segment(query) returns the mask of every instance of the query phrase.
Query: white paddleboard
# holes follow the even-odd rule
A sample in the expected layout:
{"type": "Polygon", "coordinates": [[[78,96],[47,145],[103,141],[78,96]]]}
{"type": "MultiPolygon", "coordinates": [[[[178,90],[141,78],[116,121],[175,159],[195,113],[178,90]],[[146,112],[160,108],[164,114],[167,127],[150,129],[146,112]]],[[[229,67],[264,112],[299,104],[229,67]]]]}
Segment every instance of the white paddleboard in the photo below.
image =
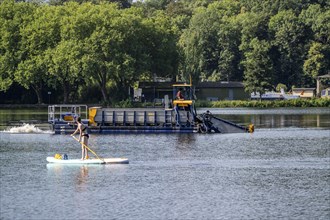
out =
{"type": "Polygon", "coordinates": [[[47,159],[46,159],[49,163],[66,164],[128,164],[129,162],[130,161],[126,158],[102,158],[102,160],[98,159],[88,159],[84,160],[78,159],[69,159],[65,160],[61,159],[57,159],[53,157],[47,157],[47,159]]]}

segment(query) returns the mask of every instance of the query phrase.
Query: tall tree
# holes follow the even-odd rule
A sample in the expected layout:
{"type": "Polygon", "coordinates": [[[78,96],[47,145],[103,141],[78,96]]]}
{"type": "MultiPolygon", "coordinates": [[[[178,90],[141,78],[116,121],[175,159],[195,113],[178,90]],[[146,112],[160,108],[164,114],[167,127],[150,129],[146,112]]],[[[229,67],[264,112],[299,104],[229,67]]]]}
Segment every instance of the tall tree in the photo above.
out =
{"type": "Polygon", "coordinates": [[[300,85],[303,83],[302,78],[302,69],[304,57],[304,47],[305,43],[304,38],[305,29],[300,19],[295,15],[293,11],[289,10],[287,11],[282,11],[277,14],[270,19],[269,24],[270,34],[273,38],[272,43],[280,55],[278,64],[279,66],[277,69],[277,82],[281,82],[285,84],[290,87],[293,85],[300,85]]]}
{"type": "Polygon", "coordinates": [[[79,41],[70,40],[66,41],[62,40],[56,47],[48,50],[45,55],[46,60],[49,74],[49,77],[47,81],[49,85],[55,89],[60,89],[57,87],[63,88],[63,102],[66,103],[73,101],[72,98],[70,101],[70,96],[73,92],[74,97],[79,97],[77,93],[79,85],[85,85],[85,77],[82,73],[82,64],[81,60],[83,55],[83,51],[84,47],[79,41]]]}
{"type": "Polygon", "coordinates": [[[175,74],[177,63],[176,37],[171,28],[171,23],[167,16],[162,13],[155,13],[152,17],[144,19],[144,15],[142,9],[132,8],[120,11],[115,6],[105,5],[99,9],[98,15],[96,15],[97,19],[95,31],[86,40],[86,45],[88,53],[84,55],[84,70],[100,87],[105,102],[112,101],[115,96],[122,99],[127,98],[128,88],[138,81],[141,75],[149,77],[154,75],[161,76],[171,76],[175,74]],[[110,97],[109,92],[109,88],[116,88],[117,93],[110,97]]]}
{"type": "Polygon", "coordinates": [[[22,54],[20,49],[21,43],[21,38],[20,29],[25,27],[32,19],[32,15],[37,7],[31,4],[25,3],[15,3],[14,0],[5,0],[0,3],[0,69],[0,91],[5,91],[9,89],[15,79],[14,78],[14,74],[21,59],[22,54]]]}
{"type": "Polygon", "coordinates": [[[22,27],[20,33],[22,37],[20,51],[21,60],[15,73],[15,81],[26,88],[32,88],[35,92],[38,98],[38,104],[42,103],[42,90],[45,83],[47,83],[48,73],[45,58],[45,54],[48,49],[56,46],[60,38],[59,35],[59,25],[57,20],[55,7],[39,6],[35,11],[33,15],[33,20],[24,27],[22,27]]]}
{"type": "MultiPolygon", "coordinates": [[[[133,0],[50,0],[48,1],[50,5],[63,5],[71,1],[72,2],[76,2],[80,4],[85,3],[89,3],[98,4],[106,2],[111,3],[116,3],[122,8],[128,8],[132,6],[133,0]]],[[[43,0],[39,0],[41,1],[43,0]]]]}
{"type": "Polygon", "coordinates": [[[240,78],[239,75],[238,65],[239,61],[239,52],[238,47],[240,40],[240,30],[238,24],[235,19],[236,15],[240,13],[240,4],[236,1],[225,1],[210,3],[207,8],[200,8],[196,10],[190,22],[189,28],[185,30],[181,37],[180,44],[183,49],[185,58],[185,65],[187,73],[193,75],[194,81],[205,80],[217,81],[222,80],[236,80],[240,78]]]}
{"type": "Polygon", "coordinates": [[[323,8],[318,4],[310,5],[307,9],[302,11],[299,16],[304,23],[308,32],[308,36],[309,42],[308,47],[308,53],[303,66],[304,72],[306,77],[306,81],[312,82],[315,86],[316,77],[320,75],[327,74],[330,68],[330,25],[328,25],[330,22],[330,10],[323,8]]]}
{"type": "Polygon", "coordinates": [[[179,58],[178,51],[177,42],[179,38],[179,33],[176,26],[172,22],[169,16],[168,17],[165,13],[160,11],[143,23],[144,28],[145,26],[145,31],[141,32],[140,39],[141,41],[145,33],[148,33],[150,42],[144,42],[144,44],[147,49],[146,53],[151,55],[151,68],[150,70],[152,74],[156,74],[157,76],[175,79],[177,73],[179,58]]]}
{"type": "Polygon", "coordinates": [[[60,26],[59,34],[61,39],[54,48],[50,48],[47,52],[46,56],[47,60],[48,70],[50,77],[47,83],[55,89],[63,89],[63,102],[65,103],[74,102],[74,98],[78,98],[79,96],[78,92],[81,88],[90,84],[88,78],[90,78],[83,73],[83,57],[86,52],[85,41],[91,35],[95,29],[95,20],[92,16],[98,13],[95,9],[99,7],[98,5],[97,7],[90,3],[79,4],[75,2],[65,3],[65,6],[57,6],[58,22],[60,26]]]}
{"type": "Polygon", "coordinates": [[[244,9],[250,12],[259,13],[265,13],[272,16],[275,15],[281,11],[292,10],[296,13],[298,14],[302,9],[306,9],[309,5],[316,4],[322,5],[324,6],[330,3],[327,3],[327,0],[284,0],[286,1],[280,0],[240,0],[241,4],[244,5],[244,9]]]}
{"type": "Polygon", "coordinates": [[[120,32],[115,27],[115,23],[119,21],[120,13],[114,5],[102,5],[95,8],[98,12],[93,15],[93,22],[96,26],[90,36],[85,39],[86,53],[83,58],[84,68],[84,72],[94,81],[98,84],[102,93],[104,103],[109,101],[109,86],[113,85],[114,81],[113,82],[114,74],[118,71],[121,62],[120,58],[122,54],[121,49],[123,38],[120,32]]]}
{"type": "Polygon", "coordinates": [[[269,51],[270,47],[269,43],[264,40],[259,41],[256,37],[249,43],[250,50],[244,53],[246,59],[241,62],[244,67],[244,80],[245,90],[250,93],[254,92],[258,92],[260,95],[264,94],[266,90],[272,88],[272,63],[269,57],[269,51]]]}
{"type": "Polygon", "coordinates": [[[213,10],[208,11],[206,8],[200,8],[191,19],[188,30],[187,28],[181,37],[181,41],[180,43],[184,53],[185,61],[185,71],[187,74],[191,74],[194,82],[198,82],[200,80],[206,80],[215,72],[217,72],[217,66],[219,59],[219,48],[217,47],[218,41],[217,35],[219,24],[220,19],[218,14],[213,10]]]}

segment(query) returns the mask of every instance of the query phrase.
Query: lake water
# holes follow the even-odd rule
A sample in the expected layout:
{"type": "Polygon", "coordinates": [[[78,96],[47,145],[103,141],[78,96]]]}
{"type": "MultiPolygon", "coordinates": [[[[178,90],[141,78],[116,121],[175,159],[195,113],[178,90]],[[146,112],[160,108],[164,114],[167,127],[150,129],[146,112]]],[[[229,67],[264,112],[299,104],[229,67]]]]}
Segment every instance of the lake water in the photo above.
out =
{"type": "Polygon", "coordinates": [[[12,111],[0,110],[0,175],[0,219],[281,219],[330,219],[330,108],[314,109],[274,109],[270,110],[242,109],[211,109],[212,113],[238,123],[247,124],[251,122],[257,126],[254,134],[141,134],[91,135],[90,146],[100,157],[128,157],[131,163],[124,165],[76,165],[72,166],[47,164],[46,157],[66,153],[71,158],[80,158],[80,145],[68,135],[53,135],[42,122],[48,117],[43,111],[28,110],[12,111]],[[12,128],[13,124],[19,127],[12,128]]]}

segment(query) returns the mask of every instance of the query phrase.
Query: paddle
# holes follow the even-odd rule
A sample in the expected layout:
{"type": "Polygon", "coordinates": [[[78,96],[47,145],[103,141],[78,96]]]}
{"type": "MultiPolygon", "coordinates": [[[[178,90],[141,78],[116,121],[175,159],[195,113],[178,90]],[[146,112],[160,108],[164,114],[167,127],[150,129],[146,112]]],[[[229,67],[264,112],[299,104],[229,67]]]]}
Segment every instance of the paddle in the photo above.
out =
{"type": "Polygon", "coordinates": [[[104,162],[105,163],[104,159],[102,159],[93,151],[87,146],[83,143],[79,141],[76,137],[72,135],[73,138],[80,143],[85,147],[92,153],[100,160],[104,162]]]}

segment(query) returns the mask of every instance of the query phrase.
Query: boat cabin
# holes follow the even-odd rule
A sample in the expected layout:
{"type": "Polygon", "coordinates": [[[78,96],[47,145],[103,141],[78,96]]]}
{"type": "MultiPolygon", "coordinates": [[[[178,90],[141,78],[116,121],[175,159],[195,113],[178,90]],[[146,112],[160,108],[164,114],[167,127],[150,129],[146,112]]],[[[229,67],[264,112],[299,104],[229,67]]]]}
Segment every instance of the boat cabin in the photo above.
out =
{"type": "Polygon", "coordinates": [[[188,126],[188,127],[195,124],[196,110],[194,104],[193,93],[194,95],[193,87],[191,83],[189,84],[183,83],[185,84],[173,84],[173,108],[175,112],[176,118],[176,125],[181,127],[188,126]]]}
{"type": "Polygon", "coordinates": [[[296,95],[300,97],[301,98],[311,98],[315,97],[315,90],[317,89],[313,88],[292,88],[292,95],[296,95]]]}
{"type": "Polygon", "coordinates": [[[327,88],[323,90],[321,92],[321,98],[330,98],[330,88],[327,88]]]}

